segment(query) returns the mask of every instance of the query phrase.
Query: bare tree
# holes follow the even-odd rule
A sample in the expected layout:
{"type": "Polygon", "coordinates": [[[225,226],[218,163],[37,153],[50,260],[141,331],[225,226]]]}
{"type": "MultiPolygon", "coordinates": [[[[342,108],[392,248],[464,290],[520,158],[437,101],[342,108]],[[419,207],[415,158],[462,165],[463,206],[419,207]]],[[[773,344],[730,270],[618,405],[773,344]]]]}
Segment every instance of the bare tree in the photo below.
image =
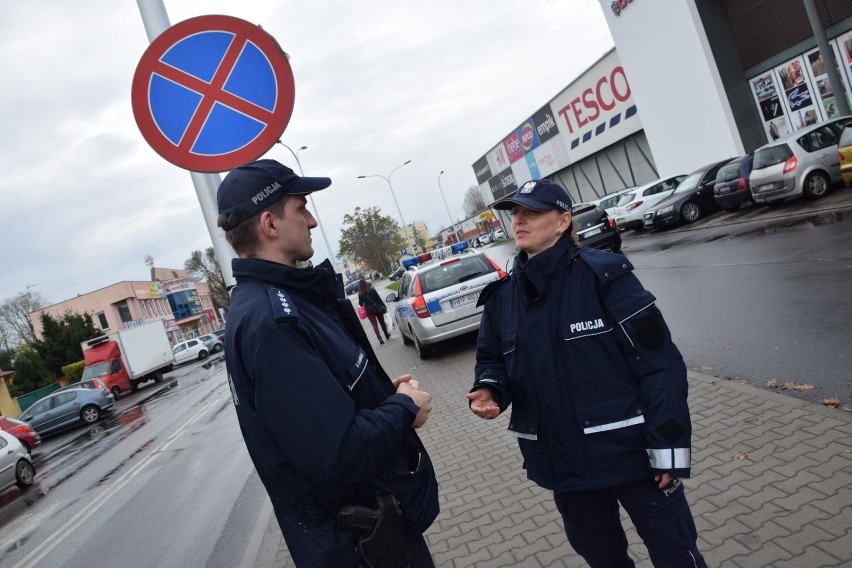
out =
{"type": "Polygon", "coordinates": [[[230,297],[219,265],[213,247],[208,247],[204,252],[196,250],[191,252],[190,258],[185,261],[184,268],[193,278],[199,281],[206,281],[209,285],[211,297],[214,307],[219,308],[228,309],[230,301],[230,297]]]}
{"type": "Polygon", "coordinates": [[[483,198],[479,186],[470,186],[464,194],[463,207],[466,216],[470,217],[482,210],[486,208],[487,204],[483,198]]]}
{"type": "Polygon", "coordinates": [[[0,325],[4,329],[1,335],[5,341],[15,346],[26,344],[32,345],[37,340],[33,323],[29,315],[43,308],[47,303],[39,292],[28,289],[26,292],[22,292],[13,298],[7,299],[0,304],[0,325]]]}

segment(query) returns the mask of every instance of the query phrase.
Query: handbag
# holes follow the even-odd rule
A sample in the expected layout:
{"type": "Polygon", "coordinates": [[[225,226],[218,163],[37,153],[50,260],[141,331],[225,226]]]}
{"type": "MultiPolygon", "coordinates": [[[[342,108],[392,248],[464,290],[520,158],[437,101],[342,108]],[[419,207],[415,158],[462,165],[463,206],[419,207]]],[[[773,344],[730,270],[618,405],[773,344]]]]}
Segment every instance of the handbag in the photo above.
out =
{"type": "Polygon", "coordinates": [[[365,308],[362,304],[357,307],[357,312],[360,319],[362,320],[367,318],[367,313],[365,308]]]}

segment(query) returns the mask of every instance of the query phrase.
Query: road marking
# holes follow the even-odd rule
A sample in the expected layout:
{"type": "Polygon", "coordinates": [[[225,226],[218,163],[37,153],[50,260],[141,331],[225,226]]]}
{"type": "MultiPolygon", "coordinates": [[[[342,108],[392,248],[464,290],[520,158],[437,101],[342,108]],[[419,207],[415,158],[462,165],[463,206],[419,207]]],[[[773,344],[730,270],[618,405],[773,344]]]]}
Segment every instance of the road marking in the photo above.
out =
{"type": "Polygon", "coordinates": [[[167,449],[195,422],[205,413],[213,407],[221,399],[216,399],[201,408],[182,425],[167,439],[159,446],[153,449],[149,455],[116,480],[115,484],[95,498],[14,566],[13,568],[33,568],[60,543],[86,521],[100,506],[117,493],[135,477],[161,453],[167,449]]]}

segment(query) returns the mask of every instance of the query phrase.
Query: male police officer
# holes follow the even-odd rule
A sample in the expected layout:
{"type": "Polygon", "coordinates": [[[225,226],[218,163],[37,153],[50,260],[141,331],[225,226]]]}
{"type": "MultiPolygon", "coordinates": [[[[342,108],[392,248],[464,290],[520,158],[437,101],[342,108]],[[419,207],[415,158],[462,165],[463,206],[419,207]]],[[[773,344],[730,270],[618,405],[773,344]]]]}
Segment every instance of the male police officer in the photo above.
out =
{"type": "Polygon", "coordinates": [[[474,386],[468,396],[471,409],[479,416],[490,420],[512,405],[509,430],[517,436],[529,479],[552,491],[571,546],[594,568],[627,568],[635,566],[627,553],[627,540],[619,518],[619,503],[627,510],[656,567],[677,568],[707,568],[696,546],[696,530],[679,477],[690,476],[690,427],[685,366],[651,293],[642,288],[625,256],[579,247],[572,230],[571,200],[564,188],[546,179],[526,182],[515,195],[496,203],[494,208],[513,210],[512,226],[519,252],[511,276],[488,286],[479,299],[485,306],[479,334],[474,386]]]}
{"type": "Polygon", "coordinates": [[[226,328],[227,368],[241,430],[250,455],[269,494],[287,546],[297,566],[354,568],[359,562],[356,546],[365,555],[364,537],[373,545],[383,538],[393,540],[412,567],[434,566],[422,535],[438,513],[437,484],[429,457],[414,430],[425,422],[431,409],[431,398],[408,374],[391,381],[377,360],[352,305],[343,294],[342,281],[328,260],[313,268],[295,268],[296,263],[312,258],[310,230],[318,225],[306,206],[306,194],[329,187],[331,179],[301,177],[274,160],[259,160],[231,170],[218,189],[219,224],[239,257],[232,264],[237,284],[232,295],[226,328]],[[377,501],[398,520],[385,534],[369,534],[370,524],[359,520],[360,530],[345,528],[345,511],[374,509],[377,501]]]}

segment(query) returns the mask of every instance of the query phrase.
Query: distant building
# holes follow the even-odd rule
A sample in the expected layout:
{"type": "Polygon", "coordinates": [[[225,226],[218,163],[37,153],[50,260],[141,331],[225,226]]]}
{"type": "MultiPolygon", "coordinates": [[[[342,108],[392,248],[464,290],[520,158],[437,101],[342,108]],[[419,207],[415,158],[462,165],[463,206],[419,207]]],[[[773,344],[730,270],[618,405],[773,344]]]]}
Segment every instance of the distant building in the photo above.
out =
{"type": "MultiPolygon", "coordinates": [[[[435,247],[436,244],[429,232],[424,222],[420,221],[416,221],[405,226],[400,232],[405,243],[406,249],[410,247],[410,243],[414,243],[417,248],[417,253],[422,253],[435,247]]],[[[410,250],[405,252],[411,253],[410,250]]]]}
{"type": "Polygon", "coordinates": [[[93,316],[95,326],[106,333],[132,327],[163,319],[170,339],[174,343],[208,333],[218,328],[221,323],[213,306],[208,283],[193,281],[185,271],[151,267],[152,281],[123,281],[49,306],[30,314],[36,335],[40,337],[42,329],[40,318],[41,312],[45,312],[57,319],[67,312],[82,314],[88,312],[93,316]]]}

